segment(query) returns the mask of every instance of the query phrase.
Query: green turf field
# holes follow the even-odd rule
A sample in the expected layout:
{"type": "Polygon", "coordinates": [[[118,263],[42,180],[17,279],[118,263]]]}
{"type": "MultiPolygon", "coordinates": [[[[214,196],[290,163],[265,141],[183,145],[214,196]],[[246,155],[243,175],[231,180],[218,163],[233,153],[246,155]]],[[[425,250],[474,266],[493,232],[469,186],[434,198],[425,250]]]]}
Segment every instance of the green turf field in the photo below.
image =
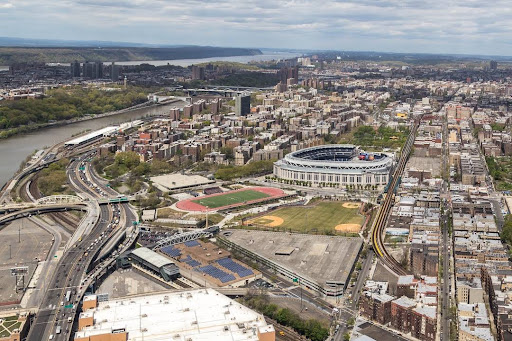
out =
{"type": "Polygon", "coordinates": [[[362,225],[364,221],[364,217],[358,213],[358,208],[349,208],[343,207],[343,202],[338,202],[326,201],[324,202],[319,202],[310,206],[286,207],[268,212],[265,216],[261,216],[248,222],[257,225],[264,225],[272,227],[278,230],[290,230],[302,233],[307,233],[330,234],[341,233],[341,231],[336,231],[335,227],[340,224],[355,224],[362,225]],[[271,223],[274,222],[274,225],[266,225],[271,223]],[[283,220],[281,224],[280,218],[283,220]]]}
{"type": "Polygon", "coordinates": [[[202,198],[195,200],[191,201],[209,208],[216,208],[245,202],[265,198],[270,197],[270,195],[260,192],[252,190],[244,190],[246,191],[235,192],[214,196],[215,197],[202,198]]]}
{"type": "Polygon", "coordinates": [[[10,316],[2,318],[3,322],[3,323],[0,324],[0,338],[7,337],[9,337],[14,330],[15,329],[19,329],[21,325],[21,322],[17,322],[18,318],[17,314],[16,315],[10,316]]]}

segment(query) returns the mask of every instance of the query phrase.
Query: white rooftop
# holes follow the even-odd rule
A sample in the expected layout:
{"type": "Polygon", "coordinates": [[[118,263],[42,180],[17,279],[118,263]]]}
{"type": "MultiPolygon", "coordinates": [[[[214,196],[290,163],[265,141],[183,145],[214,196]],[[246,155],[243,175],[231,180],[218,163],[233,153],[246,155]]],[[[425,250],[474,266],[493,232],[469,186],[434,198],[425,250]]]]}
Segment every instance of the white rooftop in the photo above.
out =
{"type": "Polygon", "coordinates": [[[154,265],[155,267],[160,268],[166,265],[174,263],[171,260],[145,247],[141,247],[133,250],[132,253],[133,254],[143,259],[149,263],[154,265]]]}
{"type": "Polygon", "coordinates": [[[65,145],[77,145],[82,143],[92,138],[94,138],[103,135],[107,135],[111,134],[116,131],[117,131],[118,127],[116,126],[109,126],[89,133],[85,135],[76,138],[72,140],[65,143],[65,145]]]}
{"type": "Polygon", "coordinates": [[[217,292],[211,289],[197,289],[188,291],[161,293],[143,296],[134,296],[110,301],[100,302],[97,307],[80,315],[93,313],[95,324],[75,333],[75,338],[104,334],[109,334],[114,330],[124,328],[128,335],[128,341],[156,341],[164,340],[183,341],[191,339],[197,341],[217,340],[221,341],[226,340],[233,341],[258,340],[258,331],[273,331],[273,327],[267,325],[263,316],[217,292]]]}

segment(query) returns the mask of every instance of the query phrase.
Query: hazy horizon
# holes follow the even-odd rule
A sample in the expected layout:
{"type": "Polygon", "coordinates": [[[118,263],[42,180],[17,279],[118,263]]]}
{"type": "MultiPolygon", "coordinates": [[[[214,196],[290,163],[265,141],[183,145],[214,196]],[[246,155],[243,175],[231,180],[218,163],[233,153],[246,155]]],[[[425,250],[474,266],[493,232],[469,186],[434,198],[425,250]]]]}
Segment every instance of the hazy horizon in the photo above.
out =
{"type": "Polygon", "coordinates": [[[512,4],[501,0],[491,3],[469,0],[455,0],[443,2],[423,2],[415,0],[348,1],[326,0],[321,1],[303,0],[284,1],[252,0],[242,2],[231,0],[222,0],[214,2],[201,0],[185,0],[177,4],[171,1],[153,0],[72,0],[61,2],[0,0],[0,27],[3,36],[30,39],[103,41],[174,45],[199,45],[274,49],[278,48],[319,50],[368,51],[407,53],[457,54],[511,56],[512,52],[510,41],[512,26],[508,21],[508,14],[512,12],[512,4]]]}

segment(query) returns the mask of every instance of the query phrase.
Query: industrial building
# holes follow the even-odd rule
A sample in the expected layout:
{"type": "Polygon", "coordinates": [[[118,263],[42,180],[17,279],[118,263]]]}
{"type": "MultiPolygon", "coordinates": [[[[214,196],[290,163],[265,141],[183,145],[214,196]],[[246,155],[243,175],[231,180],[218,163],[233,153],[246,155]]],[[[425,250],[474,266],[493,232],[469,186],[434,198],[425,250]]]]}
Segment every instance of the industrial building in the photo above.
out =
{"type": "Polygon", "coordinates": [[[278,178],[295,181],[299,184],[306,184],[310,183],[315,186],[322,184],[336,184],[340,186],[357,186],[363,188],[369,186],[377,186],[382,188],[388,183],[390,174],[392,170],[394,162],[394,158],[390,155],[383,153],[367,153],[361,150],[357,146],[351,145],[322,145],[303,149],[288,154],[282,159],[274,163],[273,175],[278,178]]]}
{"type": "Polygon", "coordinates": [[[220,248],[215,244],[198,240],[193,240],[182,243],[163,247],[158,251],[163,254],[176,260],[178,265],[182,270],[184,276],[198,283],[208,282],[215,287],[237,287],[246,285],[262,276],[260,272],[252,269],[246,265],[232,258],[230,253],[220,248]]]}
{"type": "Polygon", "coordinates": [[[69,141],[65,142],[65,146],[69,147],[73,147],[82,146],[89,143],[96,141],[106,136],[109,136],[115,132],[120,128],[116,126],[109,126],[96,131],[91,132],[87,134],[76,138],[69,141]]]}
{"type": "Polygon", "coordinates": [[[249,341],[275,341],[275,331],[273,326],[266,323],[264,316],[234,301],[212,289],[194,289],[196,290],[165,292],[148,295],[137,295],[111,301],[98,302],[95,295],[91,295],[84,298],[84,311],[79,315],[78,330],[75,334],[74,341],[81,341],[105,340],[114,341],[133,341],[138,340],[152,341],[163,340],[184,341],[188,340],[201,341],[213,340],[220,341],[226,340],[249,341]]]}
{"type": "Polygon", "coordinates": [[[146,269],[156,274],[161,277],[166,281],[170,281],[180,277],[180,273],[179,269],[174,262],[167,258],[145,247],[141,247],[134,250],[128,254],[128,260],[133,263],[146,269]]]}
{"type": "Polygon", "coordinates": [[[277,232],[238,230],[228,230],[217,239],[221,244],[246,256],[251,259],[260,263],[269,268],[274,269],[275,273],[297,282],[304,287],[323,295],[332,296],[342,295],[348,284],[356,261],[362,246],[362,239],[353,237],[324,236],[277,232]]]}

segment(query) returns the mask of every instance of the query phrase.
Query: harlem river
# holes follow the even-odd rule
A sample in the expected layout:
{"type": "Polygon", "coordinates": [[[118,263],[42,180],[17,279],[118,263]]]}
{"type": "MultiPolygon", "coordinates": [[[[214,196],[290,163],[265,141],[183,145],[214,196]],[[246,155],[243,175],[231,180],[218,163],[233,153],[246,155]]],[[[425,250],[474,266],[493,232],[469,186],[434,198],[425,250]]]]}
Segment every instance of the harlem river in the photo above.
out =
{"type": "Polygon", "coordinates": [[[6,139],[0,139],[0,188],[14,175],[23,161],[35,151],[51,146],[63,141],[68,140],[75,135],[88,130],[93,131],[104,127],[134,120],[149,116],[161,115],[167,113],[171,107],[181,107],[186,103],[182,102],[172,103],[172,104],[136,109],[117,114],[59,126],[43,128],[29,133],[15,135],[6,139]]]}

